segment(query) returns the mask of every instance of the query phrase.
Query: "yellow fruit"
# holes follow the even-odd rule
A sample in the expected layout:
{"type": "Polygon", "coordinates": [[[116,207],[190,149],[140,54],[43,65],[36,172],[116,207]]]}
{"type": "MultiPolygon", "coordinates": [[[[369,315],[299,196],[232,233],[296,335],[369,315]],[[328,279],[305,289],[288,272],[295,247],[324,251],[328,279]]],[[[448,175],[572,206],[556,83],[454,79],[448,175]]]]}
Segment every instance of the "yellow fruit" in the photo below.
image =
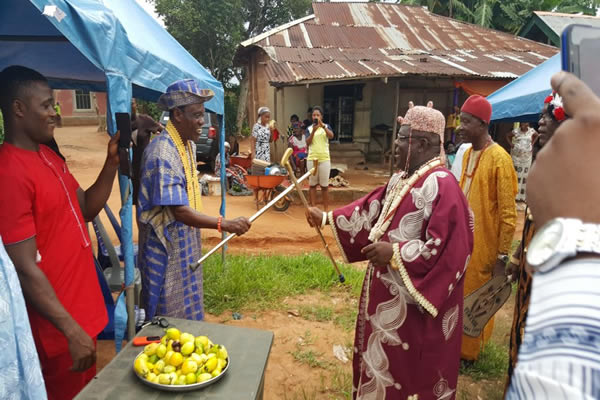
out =
{"type": "Polygon", "coordinates": [[[194,336],[189,333],[185,332],[181,334],[179,340],[182,345],[184,345],[185,343],[192,342],[192,344],[195,340],[194,336]]]}
{"type": "Polygon", "coordinates": [[[186,376],[182,375],[181,374],[176,380],[174,384],[177,385],[186,385],[186,376]]]}
{"type": "Polygon", "coordinates": [[[177,367],[182,364],[183,360],[183,355],[180,353],[174,352],[176,353],[173,353],[169,360],[169,364],[173,366],[177,367]]]}
{"type": "Polygon", "coordinates": [[[218,367],[214,369],[212,373],[211,372],[212,377],[216,377],[222,373],[222,370],[218,367]]]}
{"type": "Polygon", "coordinates": [[[224,359],[226,360],[228,357],[228,353],[225,347],[224,346],[220,346],[220,349],[218,355],[219,358],[224,359]]]}
{"type": "Polygon", "coordinates": [[[185,380],[186,384],[194,384],[197,382],[196,375],[195,373],[190,373],[185,376],[185,380]]]}
{"type": "Polygon", "coordinates": [[[157,375],[151,380],[149,380],[153,383],[159,384],[159,379],[157,375]]]}
{"type": "Polygon", "coordinates": [[[153,381],[156,377],[157,379],[157,375],[155,373],[151,372],[146,376],[146,379],[149,381],[153,381]]]}
{"type": "Polygon", "coordinates": [[[171,328],[167,329],[166,333],[169,339],[178,340],[180,339],[181,333],[177,328],[171,328]]]}
{"type": "Polygon", "coordinates": [[[197,378],[197,382],[200,383],[206,381],[210,379],[212,379],[212,375],[209,373],[201,373],[197,378]]]}
{"type": "Polygon", "coordinates": [[[164,358],[166,354],[167,350],[167,349],[166,345],[161,343],[157,349],[156,352],[156,354],[158,358],[164,358]]]}
{"type": "Polygon", "coordinates": [[[149,371],[153,371],[155,367],[155,364],[148,362],[147,361],[147,366],[149,370],[149,371]]]}
{"type": "Polygon", "coordinates": [[[163,360],[159,360],[155,365],[155,372],[157,375],[163,372],[163,370],[165,366],[165,361],[163,360]],[[156,372],[157,371],[159,372],[156,372]]]}
{"type": "Polygon", "coordinates": [[[199,354],[195,353],[192,353],[189,358],[190,359],[194,361],[198,364],[203,364],[204,362],[202,358],[199,354]]]}
{"type": "Polygon", "coordinates": [[[182,374],[186,375],[190,373],[194,373],[196,372],[198,368],[198,364],[194,361],[193,360],[189,360],[182,364],[181,370],[182,374]]]}
{"type": "Polygon", "coordinates": [[[169,374],[161,374],[158,376],[159,382],[160,384],[169,385],[171,381],[171,378],[169,374]]]}
{"type": "Polygon", "coordinates": [[[210,353],[206,355],[207,357],[207,359],[216,358],[217,358],[216,354],[214,353],[210,353]]]}
{"type": "Polygon", "coordinates": [[[218,362],[217,368],[221,369],[225,368],[226,364],[227,366],[227,361],[221,358],[220,359],[219,357],[218,362]]]}
{"type": "Polygon", "coordinates": [[[208,353],[212,353],[216,355],[220,354],[219,353],[220,348],[219,345],[213,345],[210,349],[208,353]]]}
{"type": "Polygon", "coordinates": [[[159,345],[158,343],[151,343],[147,345],[146,345],[144,349],[144,354],[145,354],[150,357],[151,356],[153,356],[156,352],[157,349],[159,345]]]}
{"type": "Polygon", "coordinates": [[[168,365],[164,367],[163,372],[163,373],[168,374],[169,374],[176,371],[176,370],[175,366],[169,365],[168,365]]]}
{"type": "Polygon", "coordinates": [[[165,335],[161,337],[160,343],[165,346],[167,345],[168,339],[167,335],[165,335]]]}
{"type": "Polygon", "coordinates": [[[151,364],[156,364],[156,362],[161,358],[156,354],[153,355],[148,358],[148,362],[153,363],[151,364]]]}
{"type": "Polygon", "coordinates": [[[182,345],[181,349],[181,353],[184,355],[189,355],[193,353],[195,349],[195,345],[194,345],[193,341],[189,341],[182,345]]]}
{"type": "Polygon", "coordinates": [[[166,348],[167,346],[167,352],[169,351],[173,351],[173,347],[172,346],[174,342],[175,341],[171,339],[169,340],[168,340],[167,344],[166,348]]]}
{"type": "Polygon", "coordinates": [[[216,368],[218,363],[218,359],[214,357],[212,358],[210,358],[204,365],[205,368],[207,372],[212,373],[212,371],[216,368]]]}
{"type": "Polygon", "coordinates": [[[142,354],[137,357],[140,358],[146,361],[147,361],[149,357],[146,354],[142,354]]]}
{"type": "Polygon", "coordinates": [[[209,341],[208,337],[204,336],[199,336],[195,338],[195,343],[196,347],[202,347],[203,349],[203,350],[209,346],[209,341]]]}
{"type": "Polygon", "coordinates": [[[134,363],[134,368],[137,373],[143,377],[146,377],[150,372],[145,359],[140,356],[138,357],[137,357],[134,363]]]}
{"type": "Polygon", "coordinates": [[[168,350],[163,359],[165,363],[165,364],[169,364],[170,359],[175,352],[171,350],[169,352],[168,350]]]}

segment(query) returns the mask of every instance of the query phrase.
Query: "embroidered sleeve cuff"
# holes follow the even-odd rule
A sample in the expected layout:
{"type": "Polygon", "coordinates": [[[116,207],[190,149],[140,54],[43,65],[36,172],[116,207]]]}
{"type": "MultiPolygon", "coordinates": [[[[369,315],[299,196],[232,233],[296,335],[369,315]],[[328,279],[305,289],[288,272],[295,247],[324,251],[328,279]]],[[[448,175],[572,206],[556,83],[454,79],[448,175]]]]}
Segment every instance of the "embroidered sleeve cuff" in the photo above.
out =
{"type": "Polygon", "coordinates": [[[414,298],[416,302],[420,305],[435,318],[439,312],[434,305],[430,302],[415,288],[405,267],[402,258],[400,250],[400,243],[393,243],[393,256],[391,261],[391,265],[393,269],[398,270],[403,282],[411,296],[414,298]]]}
{"type": "Polygon", "coordinates": [[[332,211],[328,212],[327,217],[329,221],[330,226],[339,249],[343,257],[345,263],[349,263],[348,258],[340,241],[334,219],[333,212],[332,211]]]}

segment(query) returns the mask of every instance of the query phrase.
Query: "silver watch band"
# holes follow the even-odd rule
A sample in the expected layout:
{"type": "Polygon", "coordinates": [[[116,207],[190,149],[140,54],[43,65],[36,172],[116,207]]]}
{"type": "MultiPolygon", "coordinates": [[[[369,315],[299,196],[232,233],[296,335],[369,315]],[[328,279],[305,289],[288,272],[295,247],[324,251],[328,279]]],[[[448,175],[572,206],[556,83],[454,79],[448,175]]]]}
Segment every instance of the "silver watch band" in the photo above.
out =
{"type": "Polygon", "coordinates": [[[582,224],[577,235],[577,240],[576,249],[578,253],[582,252],[600,254],[600,225],[587,223],[588,224],[582,224]]]}

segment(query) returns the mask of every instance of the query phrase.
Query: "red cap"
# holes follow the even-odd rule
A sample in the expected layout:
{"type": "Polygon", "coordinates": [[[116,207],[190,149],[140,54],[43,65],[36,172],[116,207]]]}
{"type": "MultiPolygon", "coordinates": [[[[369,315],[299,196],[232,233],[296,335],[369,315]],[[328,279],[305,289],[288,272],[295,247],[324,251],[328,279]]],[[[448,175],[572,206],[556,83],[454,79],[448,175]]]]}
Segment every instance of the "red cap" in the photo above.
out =
{"type": "Polygon", "coordinates": [[[461,109],[461,111],[472,115],[489,124],[491,119],[492,111],[492,107],[490,103],[486,98],[479,95],[472,95],[466,100],[461,109]]]}

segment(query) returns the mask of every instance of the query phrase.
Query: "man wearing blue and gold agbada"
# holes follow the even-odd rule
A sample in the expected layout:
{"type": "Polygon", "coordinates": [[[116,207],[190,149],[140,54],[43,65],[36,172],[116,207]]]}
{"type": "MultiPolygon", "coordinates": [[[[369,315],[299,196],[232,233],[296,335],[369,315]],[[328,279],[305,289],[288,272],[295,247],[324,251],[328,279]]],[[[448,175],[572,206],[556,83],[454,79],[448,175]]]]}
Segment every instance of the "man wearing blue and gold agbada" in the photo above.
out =
{"type": "Polygon", "coordinates": [[[204,319],[202,266],[193,271],[188,267],[201,257],[201,239],[200,228],[216,229],[241,235],[250,228],[250,221],[243,217],[227,220],[202,214],[201,194],[196,168],[195,143],[199,138],[204,122],[204,103],[213,97],[213,91],[206,89],[201,89],[193,79],[174,82],[159,99],[159,108],[169,112],[170,118],[165,130],[154,138],[144,151],[140,176],[140,190],[138,202],[139,242],[139,267],[142,278],[142,303],[148,318],[159,315],[198,320],[204,319]]]}

